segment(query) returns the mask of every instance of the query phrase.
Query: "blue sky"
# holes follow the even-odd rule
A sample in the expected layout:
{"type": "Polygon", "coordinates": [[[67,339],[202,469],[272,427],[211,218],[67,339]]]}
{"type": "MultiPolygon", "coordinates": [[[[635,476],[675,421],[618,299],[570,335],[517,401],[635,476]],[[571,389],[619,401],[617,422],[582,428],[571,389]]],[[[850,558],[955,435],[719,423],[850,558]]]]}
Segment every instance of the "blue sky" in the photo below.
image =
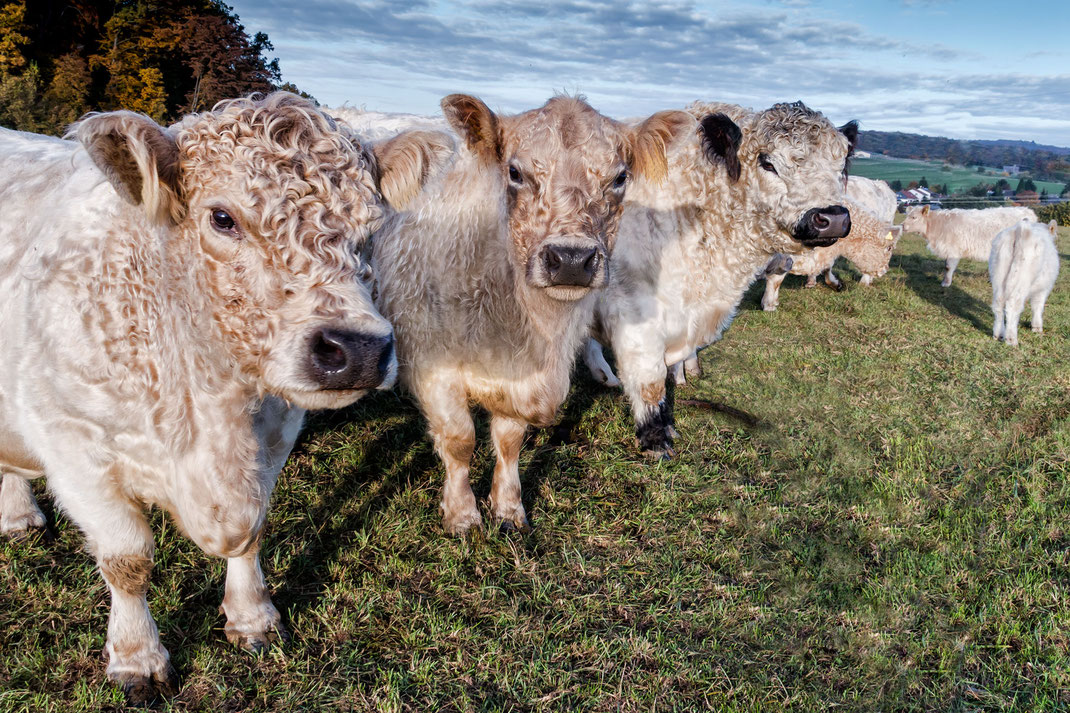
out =
{"type": "Polygon", "coordinates": [[[275,45],[284,76],[325,104],[428,114],[437,112],[440,97],[456,91],[479,95],[493,108],[511,112],[538,106],[557,91],[579,92],[604,113],[622,118],[685,105],[697,99],[735,102],[758,109],[780,101],[801,99],[838,123],[857,118],[864,129],[905,131],[970,139],[1016,138],[1070,147],[1070,0],[1014,3],[979,0],[728,0],[721,2],[550,0],[367,0],[230,0],[249,32],[266,31],[275,45]]]}

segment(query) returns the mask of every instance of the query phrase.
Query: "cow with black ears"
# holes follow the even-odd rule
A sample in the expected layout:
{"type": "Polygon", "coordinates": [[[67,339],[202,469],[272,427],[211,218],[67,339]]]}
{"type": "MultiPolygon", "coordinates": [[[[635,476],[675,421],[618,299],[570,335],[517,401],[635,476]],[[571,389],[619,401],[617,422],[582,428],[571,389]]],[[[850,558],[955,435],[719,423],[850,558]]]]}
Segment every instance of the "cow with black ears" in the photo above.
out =
{"type": "Polygon", "coordinates": [[[638,178],[626,197],[610,283],[598,302],[598,327],[584,354],[594,378],[610,385],[617,380],[602,353],[601,344],[611,343],[625,392],[631,403],[640,449],[661,456],[673,456],[673,414],[666,378],[669,369],[723,336],[755,274],[776,254],[797,254],[809,248],[830,245],[849,234],[851,222],[845,203],[845,183],[848,160],[858,139],[855,121],[838,129],[823,116],[800,103],[783,103],[757,113],[735,105],[696,103],[687,109],[697,120],[695,134],[670,151],[668,178],[660,184],[638,178]]]}

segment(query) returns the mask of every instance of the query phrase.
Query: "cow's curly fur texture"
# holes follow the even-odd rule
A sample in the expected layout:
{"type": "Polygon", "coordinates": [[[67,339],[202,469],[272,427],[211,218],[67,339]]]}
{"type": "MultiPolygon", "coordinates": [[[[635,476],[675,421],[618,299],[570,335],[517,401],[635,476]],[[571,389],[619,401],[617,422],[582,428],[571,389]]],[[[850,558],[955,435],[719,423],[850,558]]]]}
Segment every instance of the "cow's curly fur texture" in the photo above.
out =
{"type": "Polygon", "coordinates": [[[445,530],[458,534],[483,521],[467,478],[475,435],[469,408],[474,403],[491,412],[491,433],[498,455],[490,500],[495,518],[510,525],[526,526],[526,514],[521,502],[517,459],[526,426],[550,424],[566,396],[577,348],[586,334],[618,226],[625,187],[613,185],[626,170],[635,176],[656,175],[664,166],[663,148],[693,123],[682,111],[656,115],[634,130],[601,115],[580,99],[558,96],[541,108],[512,116],[496,115],[473,97],[453,95],[443,100],[443,109],[462,147],[452,168],[404,213],[389,221],[374,242],[375,259],[380,282],[378,305],[396,328],[401,379],[418,400],[447,473],[442,502],[445,530]],[[600,266],[588,287],[564,286],[549,282],[539,262],[547,244],[590,245],[600,266]]]}
{"type": "Polygon", "coordinates": [[[164,130],[146,117],[123,111],[89,116],[72,127],[67,141],[0,130],[0,288],[9,304],[0,314],[0,469],[5,497],[0,497],[0,527],[9,532],[43,522],[24,479],[45,474],[59,504],[82,529],[112,591],[107,674],[138,697],[169,686],[173,673],[144,599],[123,563],[152,561],[152,536],[141,511],[147,503],[165,508],[204,551],[229,559],[227,636],[253,647],[264,644],[280,620],[266,592],[256,553],[271,490],[299,427],[303,412],[281,401],[312,407],[346,406],[366,391],[361,389],[324,390],[306,371],[310,331],[324,326],[389,337],[391,328],[372,306],[360,247],[385,216],[374,167],[366,151],[309,102],[282,92],[262,99],[235,99],[164,130]],[[222,209],[234,220],[232,229],[212,218],[222,209]]]}
{"type": "MultiPolygon", "coordinates": [[[[844,194],[843,174],[850,149],[849,139],[820,114],[800,104],[779,104],[758,113],[731,104],[695,103],[687,109],[699,122],[708,117],[727,117],[739,128],[738,165],[711,155],[698,129],[668,156],[668,179],[662,183],[638,181],[627,196],[614,262],[613,279],[599,302],[598,313],[603,338],[610,338],[644,450],[671,452],[671,417],[663,419],[666,367],[691,357],[696,350],[720,338],[732,320],[740,300],[756,273],[775,253],[798,254],[805,248],[793,238],[794,230],[807,210],[843,204],[844,194]],[[657,416],[668,424],[651,435],[645,425],[657,416]]],[[[617,381],[594,344],[584,353],[593,374],[606,384],[617,381]]]]}
{"type": "Polygon", "coordinates": [[[808,286],[813,286],[818,275],[824,273],[828,285],[840,290],[842,284],[833,272],[834,263],[841,256],[853,263],[862,274],[863,283],[869,285],[873,277],[881,277],[887,272],[891,257],[902,232],[888,221],[880,219],[849,198],[845,203],[851,213],[852,222],[850,234],[830,246],[815,248],[795,256],[789,273],[768,276],[762,300],[763,310],[774,311],[779,303],[779,287],[788,274],[808,276],[808,286]]]}

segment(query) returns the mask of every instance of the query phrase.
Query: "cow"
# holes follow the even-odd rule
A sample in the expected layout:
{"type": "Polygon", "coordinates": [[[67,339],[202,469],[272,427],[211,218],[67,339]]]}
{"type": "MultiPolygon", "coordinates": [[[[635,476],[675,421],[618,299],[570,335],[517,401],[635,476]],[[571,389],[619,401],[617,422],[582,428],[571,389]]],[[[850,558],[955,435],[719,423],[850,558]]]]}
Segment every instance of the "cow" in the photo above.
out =
{"type": "MultiPolygon", "coordinates": [[[[890,259],[901,233],[900,228],[876,217],[848,197],[846,204],[850,212],[852,223],[850,235],[827,247],[815,248],[796,257],[788,273],[807,276],[806,288],[815,287],[818,274],[824,274],[826,284],[838,291],[844,289],[844,285],[835,274],[833,268],[836,261],[841,256],[854,264],[862,273],[861,284],[870,285],[874,277],[880,277],[885,274],[890,263],[890,259]]],[[[765,311],[775,311],[779,303],[779,288],[787,273],[766,275],[766,285],[761,304],[765,311]]]]}
{"type": "Polygon", "coordinates": [[[605,285],[625,195],[635,179],[656,183],[666,172],[665,150],[677,137],[688,134],[696,121],[685,112],[660,112],[633,128],[603,116],[578,97],[556,96],[540,108],[513,115],[496,114],[476,97],[457,94],[442,99],[443,116],[458,138],[459,152],[454,164],[415,201],[406,214],[388,220],[373,242],[379,309],[395,326],[401,382],[416,397],[446,472],[440,507],[445,531],[459,536],[484,522],[468,479],[476,435],[469,407],[478,405],[490,413],[490,433],[497,456],[490,496],[491,515],[505,529],[527,529],[530,525],[521,497],[518,460],[527,426],[549,426],[568,392],[572,365],[590,324],[599,290],[605,285]]]}
{"type": "Polygon", "coordinates": [[[59,506],[82,531],[112,597],[106,645],[107,677],[122,686],[129,701],[142,704],[176,689],[176,676],[146,601],[155,548],[144,508],[162,507],[203,551],[228,560],[222,613],[228,640],[255,651],[286,635],[264,581],[258,554],[269,497],[307,409],[342,408],[372,390],[391,387],[397,370],[392,328],[371,302],[369,262],[361,257],[363,244],[389,213],[387,202],[411,194],[423,171],[412,171],[413,156],[451,155],[452,143],[447,136],[410,135],[380,147],[375,157],[307,100],[281,91],[265,97],[230,100],[166,129],[143,115],[122,111],[87,115],[62,140],[0,129],[0,287],[7,301],[0,317],[0,530],[14,536],[45,525],[29,481],[44,476],[59,506]]]}
{"type": "Polygon", "coordinates": [[[925,237],[930,251],[947,262],[940,286],[949,287],[959,262],[963,258],[984,261],[989,258],[992,242],[997,233],[1021,220],[1037,221],[1037,217],[1033,210],[1023,207],[1001,207],[982,209],[953,209],[933,211],[929,205],[908,208],[902,227],[905,232],[915,232],[925,237]]]}
{"type": "Polygon", "coordinates": [[[723,336],[756,272],[777,252],[796,256],[807,248],[826,246],[849,234],[851,227],[844,186],[847,161],[857,139],[857,124],[852,122],[839,129],[800,102],[779,104],[757,113],[731,104],[697,103],[687,108],[698,124],[687,140],[670,153],[668,179],[661,184],[638,180],[626,199],[611,282],[598,302],[596,336],[584,352],[591,374],[604,383],[616,380],[598,342],[610,341],[634,418],[640,450],[663,457],[672,456],[675,431],[666,386],[666,370],[723,336]]]}
{"type": "Polygon", "coordinates": [[[848,177],[846,193],[849,199],[878,219],[889,224],[893,224],[897,208],[897,201],[895,193],[884,181],[871,179],[860,176],[852,175],[848,177]]]}
{"type": "Polygon", "coordinates": [[[1031,330],[1036,333],[1043,333],[1043,312],[1046,300],[1053,288],[1059,271],[1059,256],[1055,243],[1058,223],[1054,220],[1046,224],[1023,220],[997,233],[993,241],[989,261],[989,272],[993,293],[992,309],[994,314],[993,338],[1015,347],[1018,343],[1017,335],[1019,318],[1028,298],[1032,308],[1031,330]]]}

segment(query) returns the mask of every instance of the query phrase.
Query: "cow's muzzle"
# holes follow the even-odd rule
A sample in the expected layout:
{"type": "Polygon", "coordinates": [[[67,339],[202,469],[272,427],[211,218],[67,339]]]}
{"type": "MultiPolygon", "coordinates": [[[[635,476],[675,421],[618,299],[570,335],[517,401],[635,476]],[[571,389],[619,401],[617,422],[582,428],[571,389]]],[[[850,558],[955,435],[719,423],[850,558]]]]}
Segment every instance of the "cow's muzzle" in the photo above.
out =
{"type": "Polygon", "coordinates": [[[552,296],[565,300],[577,299],[591,289],[600,287],[605,284],[608,268],[606,251],[599,242],[590,238],[562,237],[545,241],[530,259],[527,272],[529,281],[532,286],[549,289],[552,296]]]}
{"type": "Polygon", "coordinates": [[[846,207],[837,205],[820,208],[814,208],[807,211],[795,226],[793,233],[793,238],[808,247],[822,247],[832,245],[839,239],[847,236],[851,228],[851,221],[849,212],[846,207]]]}
{"type": "Polygon", "coordinates": [[[392,335],[371,335],[338,328],[321,328],[313,331],[310,337],[307,361],[307,372],[312,381],[323,389],[338,390],[372,389],[381,385],[395,370],[394,342],[392,335]]]}

